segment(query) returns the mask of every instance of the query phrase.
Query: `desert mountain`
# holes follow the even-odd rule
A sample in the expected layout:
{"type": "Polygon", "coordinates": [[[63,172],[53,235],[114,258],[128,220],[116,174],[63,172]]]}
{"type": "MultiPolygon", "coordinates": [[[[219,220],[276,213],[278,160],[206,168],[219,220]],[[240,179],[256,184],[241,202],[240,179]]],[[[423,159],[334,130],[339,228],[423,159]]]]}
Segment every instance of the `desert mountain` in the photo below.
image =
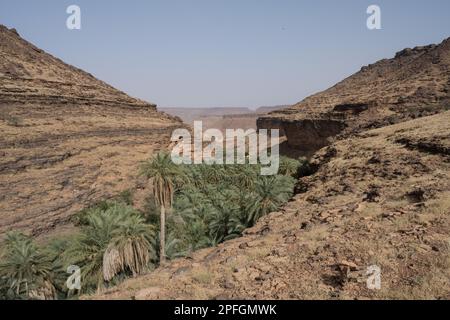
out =
{"type": "Polygon", "coordinates": [[[157,111],[155,105],[131,97],[81,70],[71,66],[48,54],[21,38],[16,31],[0,25],[0,220],[0,234],[12,229],[30,231],[34,234],[42,233],[55,226],[66,222],[72,214],[93,203],[113,196],[135,185],[139,163],[149,157],[154,151],[167,147],[172,128],[182,125],[179,119],[157,111]]]}
{"type": "Polygon", "coordinates": [[[258,119],[258,128],[279,128],[286,136],[288,145],[308,155],[327,145],[334,136],[347,137],[354,133],[432,114],[444,110],[450,104],[450,38],[437,45],[431,45],[402,50],[396,54],[394,58],[381,60],[371,65],[363,67],[360,71],[325,91],[316,94],[289,108],[271,113],[258,119]]]}

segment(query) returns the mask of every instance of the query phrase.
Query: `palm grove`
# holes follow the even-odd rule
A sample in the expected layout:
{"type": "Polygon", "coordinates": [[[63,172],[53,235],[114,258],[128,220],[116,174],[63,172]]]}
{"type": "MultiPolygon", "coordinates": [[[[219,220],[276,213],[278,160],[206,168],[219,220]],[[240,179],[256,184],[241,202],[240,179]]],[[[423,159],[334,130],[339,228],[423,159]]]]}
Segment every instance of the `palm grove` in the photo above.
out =
{"type": "Polygon", "coordinates": [[[124,193],[113,201],[102,202],[75,215],[73,219],[79,230],[75,235],[55,238],[44,244],[39,245],[32,238],[17,232],[8,233],[1,246],[0,255],[0,299],[61,299],[77,297],[81,293],[92,293],[115,285],[127,278],[150,271],[172,259],[185,256],[196,250],[213,246],[230,239],[240,236],[245,229],[254,225],[259,218],[280,208],[292,195],[296,174],[307,166],[307,162],[281,157],[279,174],[274,176],[260,176],[259,165],[174,165],[169,154],[161,152],[141,166],[141,174],[147,178],[151,192],[145,210],[139,211],[133,208],[130,192],[124,193]],[[72,265],[80,266],[82,290],[69,290],[66,285],[67,268],[72,265]]]}

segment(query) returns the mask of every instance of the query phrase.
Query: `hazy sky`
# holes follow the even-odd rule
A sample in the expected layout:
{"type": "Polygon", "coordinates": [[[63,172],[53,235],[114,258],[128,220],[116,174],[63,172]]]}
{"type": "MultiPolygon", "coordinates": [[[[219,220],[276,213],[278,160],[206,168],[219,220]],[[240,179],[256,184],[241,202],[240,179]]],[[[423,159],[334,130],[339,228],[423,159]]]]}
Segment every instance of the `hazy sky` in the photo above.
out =
{"type": "Polygon", "coordinates": [[[294,103],[313,93],[324,89],[359,70],[361,66],[392,56],[402,48],[440,42],[450,35],[450,0],[415,1],[411,0],[344,0],[340,1],[262,0],[135,0],[127,1],[93,0],[42,0],[38,1],[20,0],[0,0],[0,23],[16,28],[24,38],[65,61],[89,72],[131,95],[156,103],[161,106],[196,107],[242,106],[251,107],[294,103]],[[82,30],[71,30],[66,29],[66,8],[72,4],[80,5],[82,14],[82,30]],[[366,26],[367,7],[372,4],[380,5],[382,14],[382,30],[368,30],[366,26]]]}

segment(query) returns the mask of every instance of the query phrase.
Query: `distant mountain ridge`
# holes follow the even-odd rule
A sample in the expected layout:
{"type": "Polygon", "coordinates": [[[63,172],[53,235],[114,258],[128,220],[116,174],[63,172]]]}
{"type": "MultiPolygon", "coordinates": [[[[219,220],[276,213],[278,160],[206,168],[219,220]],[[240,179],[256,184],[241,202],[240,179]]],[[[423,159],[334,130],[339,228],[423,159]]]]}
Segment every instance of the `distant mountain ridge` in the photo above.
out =
{"type": "Polygon", "coordinates": [[[247,118],[255,117],[277,110],[282,109],[287,107],[287,105],[282,105],[278,106],[268,106],[260,107],[255,110],[249,108],[235,107],[224,107],[202,108],[160,108],[158,109],[174,116],[180,117],[185,123],[191,124],[195,120],[204,120],[209,117],[238,118],[242,117],[247,118]]]}

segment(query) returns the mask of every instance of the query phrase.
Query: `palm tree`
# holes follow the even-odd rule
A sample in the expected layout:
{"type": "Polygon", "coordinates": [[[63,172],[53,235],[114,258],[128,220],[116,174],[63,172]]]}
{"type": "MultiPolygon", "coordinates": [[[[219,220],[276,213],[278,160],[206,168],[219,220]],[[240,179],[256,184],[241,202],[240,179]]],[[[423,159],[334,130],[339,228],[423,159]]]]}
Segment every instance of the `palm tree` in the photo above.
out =
{"type": "Polygon", "coordinates": [[[104,283],[102,271],[103,261],[104,254],[113,236],[113,232],[119,224],[121,218],[121,214],[112,214],[115,209],[103,211],[99,209],[90,211],[85,218],[85,225],[78,236],[68,250],[63,254],[66,265],[77,265],[81,267],[81,274],[85,290],[92,285],[96,287],[97,291],[100,291],[104,283]]]}
{"type": "Polygon", "coordinates": [[[184,171],[178,166],[173,163],[169,153],[160,152],[152,159],[144,164],[141,169],[141,174],[149,178],[152,189],[152,193],[156,203],[160,206],[160,263],[164,264],[166,260],[165,247],[165,231],[166,209],[172,206],[175,187],[179,182],[180,180],[185,179],[184,171]]]}
{"type": "Polygon", "coordinates": [[[73,264],[81,266],[83,283],[95,285],[99,292],[103,286],[105,281],[109,282],[118,274],[129,271],[135,276],[145,271],[150,261],[155,255],[152,245],[154,234],[153,228],[145,223],[144,219],[130,207],[122,204],[115,204],[104,211],[98,210],[90,212],[86,218],[87,223],[74,243],[64,254],[65,261],[69,264],[73,264]]]}
{"type": "Polygon", "coordinates": [[[289,176],[293,176],[296,175],[300,165],[300,161],[284,156],[281,156],[280,159],[279,173],[283,175],[289,176]]]}
{"type": "Polygon", "coordinates": [[[208,226],[206,222],[201,219],[202,218],[197,217],[189,220],[186,224],[186,231],[190,249],[193,251],[205,248],[212,246],[214,242],[211,238],[208,233],[208,226]]]}
{"type": "Polygon", "coordinates": [[[110,281],[118,274],[127,270],[131,271],[134,277],[145,271],[151,258],[155,255],[152,244],[152,240],[154,236],[154,229],[149,225],[145,224],[144,219],[137,215],[132,215],[125,218],[114,232],[113,237],[106,250],[103,257],[103,276],[105,281],[110,281]]]}
{"type": "Polygon", "coordinates": [[[90,290],[91,287],[95,287],[99,293],[104,285],[103,280],[102,269],[103,257],[110,239],[102,236],[103,232],[97,233],[92,227],[88,227],[84,230],[83,230],[69,249],[63,253],[64,261],[68,261],[64,265],[77,265],[81,267],[81,278],[83,282],[83,286],[82,290],[85,292],[90,290]]]}
{"type": "Polygon", "coordinates": [[[0,300],[7,300],[8,298],[8,291],[9,287],[8,286],[7,279],[3,277],[0,276],[0,300]]]}
{"type": "Polygon", "coordinates": [[[255,169],[255,166],[249,165],[241,165],[236,173],[232,178],[233,180],[233,184],[240,186],[246,190],[252,190],[257,180],[257,173],[255,169]]]}
{"type": "Polygon", "coordinates": [[[247,209],[248,215],[248,226],[254,225],[258,219],[269,213],[277,210],[283,203],[287,202],[292,194],[294,179],[286,176],[262,176],[256,185],[254,198],[252,202],[250,202],[247,209]]]}
{"type": "Polygon", "coordinates": [[[176,200],[174,203],[174,210],[178,213],[182,214],[184,212],[189,213],[198,209],[203,206],[207,199],[202,192],[200,192],[197,188],[190,186],[185,186],[183,190],[180,190],[177,194],[176,200]]]}
{"type": "Polygon", "coordinates": [[[218,244],[223,241],[231,239],[236,237],[240,235],[244,228],[240,223],[239,217],[238,215],[239,211],[232,203],[228,203],[224,201],[215,201],[215,211],[211,218],[209,225],[210,235],[213,240],[214,240],[214,244],[218,244]]]}
{"type": "Polygon", "coordinates": [[[0,270],[0,277],[6,286],[11,295],[17,298],[23,297],[29,299],[55,299],[57,291],[53,281],[55,271],[52,265],[50,258],[44,254],[30,238],[22,234],[13,232],[7,234],[5,242],[5,252],[1,259],[0,270]]]}
{"type": "Polygon", "coordinates": [[[223,180],[226,174],[222,165],[215,164],[209,165],[205,164],[201,166],[200,165],[200,170],[202,173],[203,179],[211,183],[218,183],[223,180]]]}
{"type": "Polygon", "coordinates": [[[189,250],[186,250],[186,249],[182,241],[183,240],[177,239],[176,235],[172,232],[170,232],[167,238],[165,251],[169,259],[173,259],[181,257],[185,257],[188,253],[189,250]]]}

